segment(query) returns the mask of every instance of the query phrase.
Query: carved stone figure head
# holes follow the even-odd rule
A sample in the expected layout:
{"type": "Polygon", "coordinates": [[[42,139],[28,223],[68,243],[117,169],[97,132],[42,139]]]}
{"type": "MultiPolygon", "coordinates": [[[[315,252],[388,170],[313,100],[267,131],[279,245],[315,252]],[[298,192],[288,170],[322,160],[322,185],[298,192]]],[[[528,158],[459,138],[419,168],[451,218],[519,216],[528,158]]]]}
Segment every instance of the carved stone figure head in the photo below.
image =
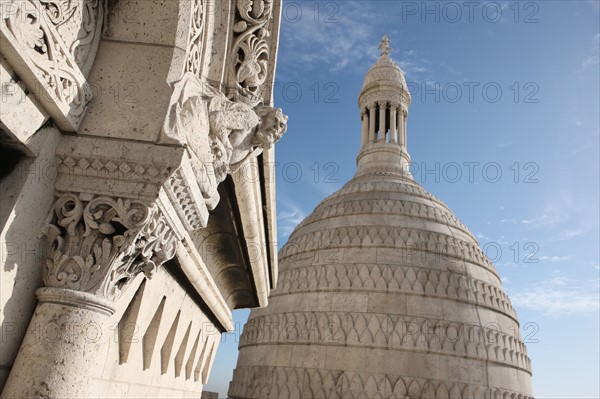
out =
{"type": "Polygon", "coordinates": [[[261,120],[260,125],[256,133],[256,139],[259,143],[258,146],[265,149],[272,147],[274,143],[280,139],[287,129],[288,116],[283,114],[282,110],[279,108],[273,108],[273,107],[261,105],[257,107],[256,111],[261,120]]]}

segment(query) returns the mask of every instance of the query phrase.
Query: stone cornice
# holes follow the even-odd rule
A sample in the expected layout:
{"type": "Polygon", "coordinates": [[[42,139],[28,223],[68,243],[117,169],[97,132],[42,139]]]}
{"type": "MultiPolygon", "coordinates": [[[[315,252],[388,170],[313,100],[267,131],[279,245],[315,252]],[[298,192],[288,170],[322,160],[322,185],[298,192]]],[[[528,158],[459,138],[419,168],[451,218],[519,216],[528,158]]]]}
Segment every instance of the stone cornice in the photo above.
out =
{"type": "Polygon", "coordinates": [[[192,242],[186,232],[186,236],[182,242],[177,245],[177,257],[183,271],[213,314],[219,321],[225,330],[230,332],[234,330],[234,326],[231,311],[228,307],[220,291],[202,258],[195,247],[189,244],[192,242]]]}

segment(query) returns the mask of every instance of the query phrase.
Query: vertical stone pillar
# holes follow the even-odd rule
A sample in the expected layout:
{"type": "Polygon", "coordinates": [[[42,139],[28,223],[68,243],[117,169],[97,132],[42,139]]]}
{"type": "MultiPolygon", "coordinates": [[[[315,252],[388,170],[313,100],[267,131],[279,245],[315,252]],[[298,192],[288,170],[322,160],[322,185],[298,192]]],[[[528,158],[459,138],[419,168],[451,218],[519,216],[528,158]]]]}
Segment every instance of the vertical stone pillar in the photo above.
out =
{"type": "Polygon", "coordinates": [[[376,103],[375,103],[368,105],[369,115],[369,142],[375,142],[376,138],[375,131],[375,125],[376,119],[375,115],[376,109],[376,103]]]}
{"type": "Polygon", "coordinates": [[[405,146],[404,139],[404,122],[403,124],[404,117],[404,113],[402,108],[400,106],[397,121],[397,125],[399,142],[400,146],[405,146]]]}
{"type": "Polygon", "coordinates": [[[44,267],[44,287],[37,290],[38,303],[24,340],[2,393],[2,398],[82,398],[95,396],[93,392],[89,392],[90,378],[98,373],[105,362],[105,348],[110,336],[108,321],[114,310],[113,304],[135,277],[141,273],[151,277],[155,269],[174,256],[178,238],[157,205],[128,199],[69,193],[65,193],[58,198],[54,205],[52,222],[46,228],[46,257],[44,267]]]}
{"type": "Polygon", "coordinates": [[[391,102],[390,107],[390,142],[392,142],[397,143],[398,141],[397,116],[397,111],[398,105],[391,102]]]}
{"type": "Polygon", "coordinates": [[[369,135],[368,128],[369,130],[368,121],[368,114],[366,108],[361,110],[362,123],[361,138],[361,146],[364,146],[368,141],[368,133],[369,135]]]}
{"type": "Polygon", "coordinates": [[[387,105],[385,101],[379,103],[379,108],[380,106],[379,113],[380,117],[379,118],[379,141],[386,141],[386,111],[387,105]]]}
{"type": "Polygon", "coordinates": [[[407,113],[403,112],[402,125],[402,130],[403,134],[402,141],[404,147],[407,148],[407,113]]]}
{"type": "Polygon", "coordinates": [[[114,311],[113,302],[93,294],[60,288],[41,288],[36,292],[38,303],[24,339],[2,394],[2,398],[82,398],[93,397],[94,393],[89,391],[89,378],[104,365],[106,350],[111,331],[107,321],[114,311]]]}

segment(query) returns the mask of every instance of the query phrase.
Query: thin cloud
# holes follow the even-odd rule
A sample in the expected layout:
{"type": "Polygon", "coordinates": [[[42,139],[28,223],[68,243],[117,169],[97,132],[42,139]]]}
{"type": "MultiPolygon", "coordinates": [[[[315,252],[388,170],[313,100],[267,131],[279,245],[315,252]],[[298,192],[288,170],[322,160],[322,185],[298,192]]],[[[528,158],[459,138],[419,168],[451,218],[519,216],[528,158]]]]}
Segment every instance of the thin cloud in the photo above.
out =
{"type": "Polygon", "coordinates": [[[511,300],[516,307],[528,309],[545,314],[557,316],[568,314],[584,314],[595,313],[600,310],[600,297],[598,280],[589,280],[585,281],[575,280],[563,277],[556,277],[534,284],[526,289],[510,293],[511,300]]]}
{"type": "Polygon", "coordinates": [[[575,230],[568,230],[564,233],[563,234],[564,239],[576,237],[582,235],[585,231],[582,229],[577,229],[575,230]]]}
{"type": "Polygon", "coordinates": [[[547,198],[541,205],[537,205],[533,217],[521,220],[521,224],[526,225],[528,229],[543,229],[548,232],[553,232],[554,240],[567,240],[581,235],[590,230],[593,222],[589,217],[589,209],[593,209],[587,198],[578,197],[567,191],[563,190],[547,198]]]}
{"type": "Polygon", "coordinates": [[[413,82],[422,83],[431,77],[432,70],[431,68],[432,62],[416,50],[401,51],[401,55],[396,57],[395,61],[397,62],[405,74],[408,80],[413,82]]]}
{"type": "Polygon", "coordinates": [[[590,55],[583,60],[581,66],[581,71],[584,71],[591,68],[595,66],[598,66],[600,62],[600,57],[597,55],[590,55]]]}
{"type": "MultiPolygon", "coordinates": [[[[418,82],[424,81],[423,76],[431,73],[432,62],[415,50],[401,48],[399,30],[379,31],[375,29],[394,16],[393,12],[382,16],[378,4],[362,1],[345,1],[324,3],[302,2],[291,2],[284,6],[282,18],[282,31],[279,48],[280,54],[278,72],[285,74],[282,78],[293,79],[294,75],[308,71],[318,72],[325,69],[335,72],[346,70],[354,72],[363,72],[374,63],[379,55],[377,46],[383,34],[388,34],[391,40],[392,56],[405,73],[408,79],[418,82]],[[316,11],[315,4],[320,4],[319,11],[316,11]]],[[[443,64],[449,70],[459,74],[449,64],[443,64]]]]}
{"type": "Polygon", "coordinates": [[[576,72],[578,75],[590,69],[596,69],[600,64],[600,56],[598,53],[598,45],[600,42],[600,33],[596,33],[592,38],[592,45],[590,49],[589,54],[582,60],[581,64],[576,72]]]}
{"type": "Polygon", "coordinates": [[[282,18],[282,32],[280,46],[281,56],[279,57],[281,69],[289,73],[320,69],[324,66],[333,71],[338,71],[348,68],[362,70],[376,59],[377,55],[376,46],[380,39],[372,29],[376,24],[379,18],[370,5],[362,1],[347,1],[338,3],[331,3],[332,7],[316,12],[312,3],[306,2],[299,2],[287,7],[282,18]]]}
{"type": "Polygon", "coordinates": [[[278,226],[278,230],[281,236],[287,238],[298,224],[303,220],[306,216],[305,212],[299,207],[295,204],[290,201],[286,201],[279,207],[284,208],[278,212],[277,216],[278,226]]]}
{"type": "Polygon", "coordinates": [[[566,256],[541,256],[540,255],[539,260],[543,262],[548,262],[555,263],[569,260],[570,258],[566,256]]]}

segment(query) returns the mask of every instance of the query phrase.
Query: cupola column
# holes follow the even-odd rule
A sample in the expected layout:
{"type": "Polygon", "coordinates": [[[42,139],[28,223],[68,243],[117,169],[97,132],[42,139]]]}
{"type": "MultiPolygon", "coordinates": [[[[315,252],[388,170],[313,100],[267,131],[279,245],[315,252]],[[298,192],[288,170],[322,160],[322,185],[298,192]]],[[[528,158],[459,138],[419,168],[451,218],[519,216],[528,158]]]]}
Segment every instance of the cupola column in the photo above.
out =
{"type": "Polygon", "coordinates": [[[371,142],[375,142],[376,137],[375,128],[376,117],[375,116],[376,109],[376,105],[377,104],[373,103],[369,105],[368,104],[369,116],[369,128],[368,141],[371,142]]]}
{"type": "Polygon", "coordinates": [[[400,146],[404,146],[404,137],[403,124],[403,120],[404,114],[402,109],[400,107],[399,112],[397,118],[397,123],[398,137],[400,146]]]}
{"type": "Polygon", "coordinates": [[[379,141],[386,141],[386,111],[387,103],[384,101],[380,102],[379,103],[379,141]]]}
{"type": "Polygon", "coordinates": [[[368,128],[369,130],[368,114],[366,108],[363,108],[361,112],[362,125],[361,136],[361,146],[365,146],[368,141],[368,133],[369,135],[368,128]]]}
{"type": "Polygon", "coordinates": [[[402,127],[402,146],[407,147],[407,113],[406,113],[403,111],[401,111],[402,117],[401,123],[402,127]]]}
{"type": "Polygon", "coordinates": [[[390,103],[390,142],[395,143],[399,142],[398,141],[397,116],[397,112],[398,104],[392,103],[390,103]]]}

